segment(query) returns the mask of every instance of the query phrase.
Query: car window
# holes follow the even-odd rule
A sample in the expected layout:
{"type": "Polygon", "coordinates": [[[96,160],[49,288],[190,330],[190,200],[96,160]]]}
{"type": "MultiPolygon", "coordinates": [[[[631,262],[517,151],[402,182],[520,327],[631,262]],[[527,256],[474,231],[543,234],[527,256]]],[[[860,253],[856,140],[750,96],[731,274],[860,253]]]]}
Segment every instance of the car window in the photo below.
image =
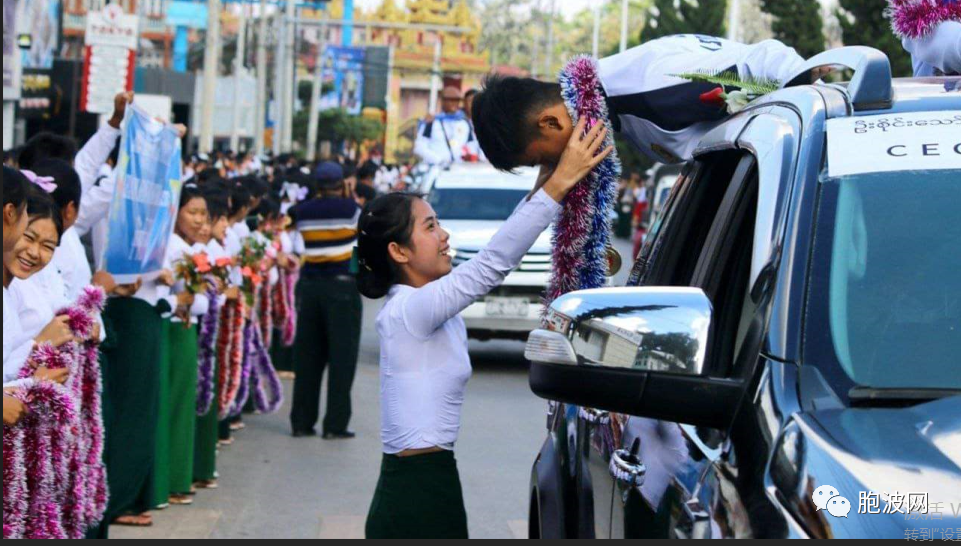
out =
{"type": "Polygon", "coordinates": [[[708,352],[709,374],[725,378],[731,374],[737,352],[748,329],[743,325],[754,315],[754,307],[748,296],[758,192],[758,181],[756,160],[750,155],[745,153],[741,158],[710,230],[707,242],[698,259],[693,284],[703,289],[713,305],[714,315],[708,352]]]}
{"type": "Polygon", "coordinates": [[[450,220],[502,221],[507,219],[515,209],[520,201],[528,194],[528,190],[518,189],[447,188],[436,188],[428,195],[428,200],[435,212],[442,221],[450,220]]]}
{"type": "Polygon", "coordinates": [[[654,226],[649,247],[642,255],[650,271],[638,277],[636,285],[690,286],[698,260],[722,201],[742,156],[742,152],[722,152],[702,156],[679,183],[662,216],[661,225],[654,226]]]}

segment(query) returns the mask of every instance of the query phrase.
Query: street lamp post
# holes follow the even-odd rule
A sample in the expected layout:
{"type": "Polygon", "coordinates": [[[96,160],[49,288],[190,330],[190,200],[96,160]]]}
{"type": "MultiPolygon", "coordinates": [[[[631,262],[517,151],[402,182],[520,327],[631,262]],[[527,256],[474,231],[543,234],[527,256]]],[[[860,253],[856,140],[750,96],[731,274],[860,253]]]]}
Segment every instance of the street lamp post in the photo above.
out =
{"type": "Polygon", "coordinates": [[[320,100],[322,86],[323,64],[326,46],[327,36],[327,25],[323,24],[320,28],[320,34],[316,64],[314,73],[310,104],[309,106],[307,144],[306,156],[309,161],[314,161],[316,157],[320,100]]]}
{"type": "Polygon", "coordinates": [[[265,151],[265,127],[267,92],[267,49],[266,41],[268,30],[266,11],[266,0],[261,0],[258,27],[258,39],[256,57],[256,68],[257,84],[254,131],[255,151],[256,155],[263,155],[265,151]]]}
{"type": "Polygon", "coordinates": [[[247,24],[246,12],[247,6],[241,3],[236,50],[233,72],[233,91],[232,120],[230,142],[230,151],[239,152],[241,115],[241,103],[240,98],[242,86],[241,85],[241,76],[246,74],[244,66],[246,39],[246,22],[247,24]]]}
{"type": "Polygon", "coordinates": [[[216,84],[218,73],[219,45],[219,23],[220,5],[219,0],[208,0],[208,14],[207,31],[204,55],[204,78],[202,92],[200,131],[200,140],[199,147],[201,152],[208,153],[212,151],[214,142],[213,127],[213,121],[216,84]]]}

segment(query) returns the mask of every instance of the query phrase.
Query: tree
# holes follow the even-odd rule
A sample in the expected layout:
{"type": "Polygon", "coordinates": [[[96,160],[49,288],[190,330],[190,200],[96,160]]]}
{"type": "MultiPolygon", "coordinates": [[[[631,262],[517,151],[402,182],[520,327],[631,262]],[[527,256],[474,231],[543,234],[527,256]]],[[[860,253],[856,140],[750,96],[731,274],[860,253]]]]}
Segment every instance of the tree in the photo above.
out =
{"type": "Polygon", "coordinates": [[[899,40],[892,32],[889,19],[883,14],[887,5],[887,0],[839,0],[840,7],[836,12],[841,29],[843,42],[847,45],[866,45],[883,51],[891,61],[892,72],[894,76],[911,76],[913,72],[910,56],[905,52],[899,40]]]}
{"type": "MultiPolygon", "coordinates": [[[[366,141],[382,139],[384,127],[380,120],[351,115],[342,109],[328,109],[320,112],[318,118],[318,142],[328,141],[338,146],[344,144],[347,148],[351,148],[366,141]]],[[[305,109],[297,112],[293,122],[293,137],[304,146],[306,141],[309,112],[305,109]]]]}
{"type": "Polygon", "coordinates": [[[724,36],[727,4],[727,0],[655,0],[644,28],[641,35],[642,42],[674,34],[701,34],[713,36],[724,36]]]}
{"type": "Polygon", "coordinates": [[[762,9],[774,17],[772,28],[775,38],[789,46],[795,48],[800,55],[807,58],[824,51],[825,39],[823,30],[824,24],[820,11],[820,4],[818,0],[761,0],[762,9]]]}

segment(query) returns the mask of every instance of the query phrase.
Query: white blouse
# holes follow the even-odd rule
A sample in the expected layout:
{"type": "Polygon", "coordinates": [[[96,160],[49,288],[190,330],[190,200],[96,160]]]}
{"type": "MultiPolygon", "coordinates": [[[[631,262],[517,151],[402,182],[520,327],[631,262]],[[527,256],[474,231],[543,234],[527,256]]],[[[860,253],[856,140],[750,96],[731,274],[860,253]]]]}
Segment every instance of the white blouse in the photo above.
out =
{"type": "Polygon", "coordinates": [[[376,321],[380,342],[380,358],[382,437],[384,453],[395,454],[406,450],[436,447],[452,450],[457,439],[465,388],[472,371],[468,350],[466,327],[458,313],[500,284],[509,272],[515,269],[540,234],[550,225],[561,206],[541,190],[520,205],[482,251],[475,258],[456,268],[448,275],[417,289],[407,285],[394,285],[376,321]]]}
{"type": "Polygon", "coordinates": [[[13,294],[4,286],[3,293],[3,385],[16,380],[21,368],[25,363],[33,346],[32,339],[23,333],[18,311],[16,307],[13,294]]]}

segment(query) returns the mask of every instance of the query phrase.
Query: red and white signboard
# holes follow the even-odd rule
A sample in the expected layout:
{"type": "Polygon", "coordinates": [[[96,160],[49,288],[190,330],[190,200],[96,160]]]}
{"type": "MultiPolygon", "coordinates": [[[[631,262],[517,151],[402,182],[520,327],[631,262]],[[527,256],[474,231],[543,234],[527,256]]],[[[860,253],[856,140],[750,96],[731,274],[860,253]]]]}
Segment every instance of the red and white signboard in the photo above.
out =
{"type": "Polygon", "coordinates": [[[114,96],[118,93],[133,90],[136,53],[139,37],[137,16],[124,13],[122,8],[117,4],[107,4],[102,12],[88,12],[85,39],[85,48],[84,69],[80,101],[81,109],[88,112],[104,114],[112,112],[114,96]]]}

